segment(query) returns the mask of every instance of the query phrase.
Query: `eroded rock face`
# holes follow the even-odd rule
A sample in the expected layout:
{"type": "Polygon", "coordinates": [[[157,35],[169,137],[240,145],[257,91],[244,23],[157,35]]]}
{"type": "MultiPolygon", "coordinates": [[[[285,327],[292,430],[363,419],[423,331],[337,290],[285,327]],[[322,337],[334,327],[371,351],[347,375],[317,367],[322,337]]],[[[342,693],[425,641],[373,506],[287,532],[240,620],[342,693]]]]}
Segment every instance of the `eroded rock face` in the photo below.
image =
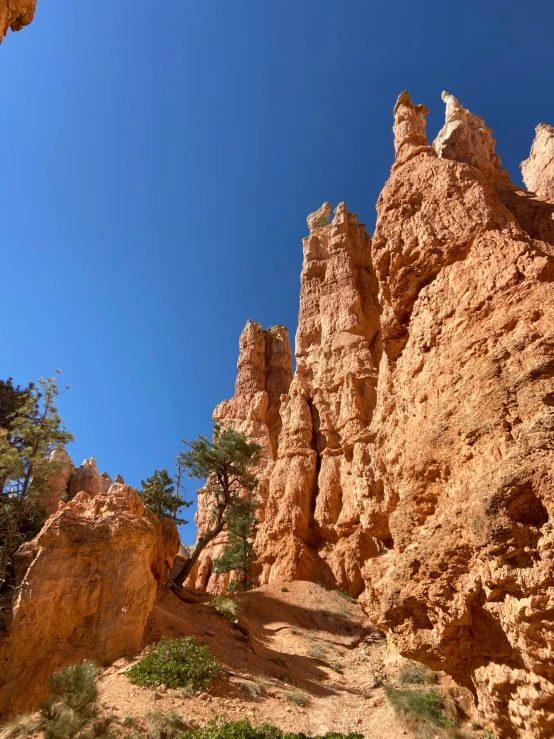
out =
{"type": "Polygon", "coordinates": [[[49,492],[44,503],[44,508],[49,515],[57,511],[62,496],[69,495],[69,482],[74,471],[74,465],[68,453],[64,447],[59,447],[53,451],[50,457],[50,462],[54,464],[54,471],[48,477],[48,484],[49,492]]]}
{"type": "Polygon", "coordinates": [[[18,31],[30,23],[33,19],[36,7],[36,0],[0,0],[0,44],[8,30],[18,31]]]}
{"type": "Polygon", "coordinates": [[[63,664],[80,662],[89,658],[102,665],[141,649],[145,624],[154,604],[157,580],[162,579],[172,565],[179,548],[179,538],[174,523],[160,520],[146,509],[137,491],[127,485],[113,484],[108,492],[99,492],[94,497],[82,491],[49,519],[37,537],[20,549],[20,557],[27,560],[22,585],[15,606],[11,628],[0,644],[0,714],[15,713],[34,706],[46,695],[48,677],[63,664]]]}
{"type": "MultiPolygon", "coordinates": [[[[233,399],[225,400],[216,407],[213,416],[215,421],[232,424],[236,429],[262,446],[262,461],[256,472],[260,483],[256,493],[259,504],[257,517],[263,520],[268,495],[269,478],[277,453],[278,441],[282,423],[279,411],[281,396],[289,389],[292,373],[292,361],[287,329],[279,325],[264,330],[259,323],[248,321],[239,340],[238,372],[233,399]]],[[[230,574],[217,575],[211,571],[213,560],[222,554],[226,542],[225,533],[218,537],[204,550],[187,581],[190,586],[206,589],[215,593],[222,592],[230,581],[230,574]]],[[[203,488],[199,493],[196,520],[199,536],[210,526],[212,503],[207,490],[203,488]]]]}
{"type": "Polygon", "coordinates": [[[554,715],[553,662],[554,640],[550,629],[554,595],[552,575],[554,494],[554,250],[548,241],[537,241],[537,225],[525,218],[528,207],[503,173],[495,174],[500,163],[491,148],[492,137],[484,125],[448,95],[446,123],[434,145],[439,157],[424,151],[394,169],[379,199],[377,224],[373,245],[382,306],[383,359],[380,364],[376,407],[372,423],[374,459],[384,488],[397,502],[388,520],[394,545],[385,578],[380,570],[372,584],[373,592],[381,593],[381,622],[388,628],[402,654],[448,672],[475,692],[481,709],[503,736],[536,737],[546,735],[554,715]]]}
{"type": "MultiPolygon", "coordinates": [[[[294,379],[280,401],[281,430],[265,472],[261,524],[256,544],[261,563],[260,582],[305,578],[360,595],[368,611],[388,632],[402,654],[450,674],[474,693],[481,716],[502,737],[529,739],[549,735],[554,717],[554,640],[551,627],[554,602],[554,204],[548,201],[550,129],[541,126],[530,158],[522,167],[534,194],[513,186],[497,155],[491,129],[446,92],[446,123],[431,147],[425,137],[426,106],[415,105],[404,92],[396,104],[394,129],[396,160],[378,203],[378,219],[373,242],[342,203],[329,225],[327,203],[308,218],[310,233],[305,239],[294,379]]],[[[241,387],[250,389],[217,409],[216,417],[236,418],[244,431],[265,439],[267,426],[254,426],[266,414],[263,401],[253,402],[262,387],[255,370],[264,351],[249,338],[241,387]]]]}
{"type": "Polygon", "coordinates": [[[72,474],[69,483],[69,494],[70,498],[74,498],[79,492],[83,491],[94,497],[104,488],[103,482],[101,480],[94,454],[90,459],[85,459],[80,467],[76,468],[72,474]]]}
{"type": "Polygon", "coordinates": [[[311,233],[304,240],[304,260],[301,278],[299,323],[296,338],[296,372],[288,393],[281,400],[282,427],[276,464],[271,473],[265,519],[258,536],[263,571],[262,583],[285,579],[309,579],[344,588],[357,595],[363,590],[363,568],[369,557],[374,556],[389,538],[386,514],[388,502],[375,487],[375,480],[367,464],[370,455],[368,430],[376,400],[377,369],[380,355],[377,284],[371,265],[370,241],[365,229],[342,203],[337,207],[332,223],[314,228],[312,216],[307,218],[311,233]],[[371,499],[372,505],[364,506],[365,499],[371,499]]]}
{"type": "Polygon", "coordinates": [[[527,188],[536,193],[539,198],[554,202],[554,127],[541,122],[536,129],[536,133],[529,158],[521,163],[523,179],[527,188]]]}

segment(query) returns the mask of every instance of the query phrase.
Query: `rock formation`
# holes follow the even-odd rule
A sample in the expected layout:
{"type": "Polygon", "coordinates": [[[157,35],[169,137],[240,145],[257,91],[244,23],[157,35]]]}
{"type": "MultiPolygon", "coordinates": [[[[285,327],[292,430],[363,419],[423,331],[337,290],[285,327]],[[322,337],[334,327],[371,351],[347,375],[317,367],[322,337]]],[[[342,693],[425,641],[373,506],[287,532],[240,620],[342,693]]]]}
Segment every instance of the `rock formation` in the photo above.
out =
{"type": "Polygon", "coordinates": [[[49,489],[49,493],[44,503],[45,510],[49,515],[57,511],[60,500],[66,495],[69,496],[69,486],[70,480],[74,472],[74,467],[73,463],[64,447],[59,447],[52,452],[50,456],[50,463],[53,463],[54,468],[53,472],[48,475],[47,483],[49,489]]]}
{"type": "MultiPolygon", "coordinates": [[[[381,292],[383,350],[373,424],[375,460],[385,489],[398,500],[389,518],[394,547],[381,597],[381,617],[402,654],[448,672],[476,693],[482,710],[505,736],[545,736],[554,712],[552,660],[554,641],[549,633],[549,614],[554,604],[552,584],[554,420],[554,264],[552,242],[537,240],[534,224],[528,234],[528,206],[500,168],[490,131],[447,96],[447,120],[434,145],[436,153],[426,150],[394,169],[380,197],[373,252],[381,292]]],[[[553,208],[536,202],[544,219],[551,218],[553,208]]]]}
{"type": "Polygon", "coordinates": [[[35,706],[46,695],[48,678],[60,665],[92,659],[99,664],[107,664],[124,655],[141,650],[145,625],[154,605],[157,581],[163,580],[173,563],[179,548],[179,537],[175,525],[167,519],[161,521],[144,507],[142,499],[132,487],[115,483],[107,492],[99,491],[93,495],[82,490],[68,503],[61,503],[59,511],[49,519],[37,537],[19,549],[17,560],[20,586],[9,631],[0,643],[0,714],[13,713],[35,706]]]}
{"type": "Polygon", "coordinates": [[[521,163],[523,179],[527,188],[535,193],[540,198],[554,203],[554,127],[541,122],[536,129],[536,135],[531,150],[530,157],[521,163]]]}
{"type": "Polygon", "coordinates": [[[18,31],[30,23],[33,19],[36,7],[36,0],[0,0],[0,44],[8,30],[18,31]]]}
{"type": "MultiPolygon", "coordinates": [[[[280,398],[288,390],[292,377],[292,361],[287,329],[279,325],[264,330],[260,324],[248,321],[240,337],[238,371],[233,398],[224,401],[217,406],[213,415],[215,421],[232,424],[235,428],[262,446],[262,461],[257,471],[259,486],[256,493],[259,504],[258,518],[263,518],[268,492],[268,480],[276,457],[278,440],[281,429],[280,398]]],[[[195,587],[207,589],[211,592],[222,592],[230,580],[230,575],[217,575],[211,571],[212,561],[222,554],[226,539],[223,533],[204,550],[188,579],[188,584],[195,587]]],[[[208,492],[204,489],[199,492],[198,510],[195,518],[200,536],[209,527],[212,505],[208,492]]]]}
{"type": "Polygon", "coordinates": [[[369,451],[367,434],[376,400],[376,386],[379,357],[377,283],[371,265],[370,242],[364,226],[340,203],[331,223],[309,217],[310,233],[304,240],[304,259],[301,278],[299,323],[296,338],[296,372],[288,393],[281,400],[282,431],[279,440],[277,460],[270,479],[267,505],[259,536],[263,583],[283,579],[308,579],[342,587],[357,595],[363,590],[362,570],[368,558],[377,554],[388,543],[389,533],[383,511],[386,504],[367,464],[369,451]],[[365,510],[363,499],[372,500],[365,510]]]}
{"type": "MultiPolygon", "coordinates": [[[[413,104],[407,91],[397,99],[394,128],[396,159],[378,202],[378,219],[373,242],[342,203],[329,225],[329,203],[311,215],[304,250],[294,378],[280,399],[280,435],[269,436],[263,379],[266,375],[262,327],[249,323],[243,334],[235,398],[218,406],[213,417],[230,420],[266,446],[257,548],[261,564],[260,583],[289,578],[313,580],[360,596],[366,608],[387,631],[402,654],[447,672],[472,691],[482,714],[503,737],[546,737],[554,719],[554,640],[552,636],[554,532],[554,234],[552,191],[552,128],[540,125],[530,158],[521,167],[532,193],[513,186],[496,153],[491,129],[446,92],[446,121],[431,147],[425,135],[426,106],[413,104]]],[[[207,558],[193,585],[211,584],[207,558]]]]}

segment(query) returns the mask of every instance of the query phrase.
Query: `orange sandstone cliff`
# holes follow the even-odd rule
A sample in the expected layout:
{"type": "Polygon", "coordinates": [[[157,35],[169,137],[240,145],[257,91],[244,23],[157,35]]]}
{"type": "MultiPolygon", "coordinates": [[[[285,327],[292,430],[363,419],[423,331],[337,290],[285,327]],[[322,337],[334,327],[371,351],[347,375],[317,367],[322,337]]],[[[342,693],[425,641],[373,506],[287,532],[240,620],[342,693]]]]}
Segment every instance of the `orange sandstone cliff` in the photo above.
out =
{"type": "MultiPolygon", "coordinates": [[[[288,385],[283,371],[278,421],[276,393],[269,402],[265,384],[268,372],[264,333],[260,325],[249,323],[241,337],[238,379],[234,398],[219,405],[213,417],[231,421],[264,444],[257,541],[260,583],[296,579],[313,580],[360,596],[367,610],[389,633],[400,653],[451,675],[475,695],[481,714],[496,725],[500,736],[546,737],[554,719],[553,557],[554,455],[554,138],[551,127],[541,124],[523,173],[529,191],[513,185],[496,152],[491,129],[446,92],[446,123],[431,146],[425,134],[426,106],[413,104],[407,91],[398,98],[394,113],[395,163],[377,204],[378,218],[373,240],[341,203],[329,224],[329,203],[308,217],[309,234],[305,240],[294,377],[288,385]]],[[[190,582],[219,592],[227,582],[210,574],[211,552],[202,559],[190,582]]],[[[209,500],[201,499],[198,516],[200,531],[209,514],[209,500]]],[[[287,355],[285,332],[281,333],[281,356],[287,355]]]]}

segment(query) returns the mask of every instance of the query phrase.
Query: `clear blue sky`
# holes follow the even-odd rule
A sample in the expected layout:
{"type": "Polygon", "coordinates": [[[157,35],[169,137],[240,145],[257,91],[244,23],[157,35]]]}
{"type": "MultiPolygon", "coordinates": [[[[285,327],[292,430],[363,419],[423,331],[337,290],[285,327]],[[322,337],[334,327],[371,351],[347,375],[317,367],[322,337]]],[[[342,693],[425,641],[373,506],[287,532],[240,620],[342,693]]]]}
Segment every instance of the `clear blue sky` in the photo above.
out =
{"type": "MultiPolygon", "coordinates": [[[[305,216],[325,201],[344,201],[373,230],[376,200],[392,163],[392,109],[398,92],[408,87],[415,101],[429,105],[428,130],[433,137],[444,119],[441,91],[447,89],[494,127],[499,152],[515,180],[520,183],[518,164],[528,153],[538,122],[554,122],[554,41],[554,4],[549,1],[467,0],[463,2],[335,0],[39,0],[34,24],[16,34],[9,34],[0,48],[0,189],[1,276],[3,311],[0,375],[24,384],[59,367],[72,389],[61,398],[60,409],[76,439],[70,451],[77,464],[94,452],[101,469],[136,485],[156,467],[170,466],[182,437],[210,432],[212,407],[234,391],[238,337],[247,319],[286,324],[294,338],[305,216]]],[[[187,543],[195,538],[192,524],[183,533],[187,543]]]]}

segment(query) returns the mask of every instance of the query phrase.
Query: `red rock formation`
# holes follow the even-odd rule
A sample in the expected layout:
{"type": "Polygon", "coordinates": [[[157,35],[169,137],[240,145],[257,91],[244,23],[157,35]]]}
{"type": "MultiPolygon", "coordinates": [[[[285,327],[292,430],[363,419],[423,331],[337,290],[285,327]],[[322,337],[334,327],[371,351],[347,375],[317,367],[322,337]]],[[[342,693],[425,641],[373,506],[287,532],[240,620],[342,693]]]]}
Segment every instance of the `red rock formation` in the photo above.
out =
{"type": "MultiPolygon", "coordinates": [[[[378,201],[378,220],[372,246],[364,229],[341,203],[330,225],[328,203],[309,217],[310,234],[304,241],[304,260],[296,347],[297,371],[280,404],[281,431],[264,473],[261,525],[256,544],[262,567],[260,581],[311,579],[361,595],[367,609],[388,631],[402,654],[448,672],[475,694],[481,712],[502,737],[546,737],[554,719],[554,640],[552,636],[554,532],[554,228],[550,168],[551,129],[542,125],[523,173],[536,195],[513,186],[496,153],[491,129],[446,92],[446,123],[431,147],[425,137],[426,106],[414,105],[404,92],[395,106],[395,164],[378,201]]],[[[216,418],[236,419],[245,432],[266,440],[265,405],[258,398],[263,352],[261,340],[242,338],[236,396],[216,409],[216,418]]],[[[210,578],[208,560],[196,585],[210,578]]]]}
{"type": "Polygon", "coordinates": [[[36,7],[36,0],[0,0],[0,44],[8,30],[18,31],[30,23],[33,19],[36,7]]]}
{"type": "Polygon", "coordinates": [[[47,521],[39,535],[20,550],[20,557],[26,557],[28,566],[14,609],[13,620],[8,634],[0,644],[0,713],[14,713],[35,705],[45,696],[48,676],[63,664],[80,662],[87,657],[102,665],[141,649],[145,625],[154,604],[157,580],[163,579],[174,561],[179,548],[179,537],[174,523],[160,520],[146,509],[137,491],[126,485],[114,484],[107,493],[100,492],[94,497],[82,491],[47,521]]]}
{"type": "Polygon", "coordinates": [[[383,356],[379,370],[378,399],[372,424],[374,457],[385,491],[398,502],[389,519],[394,545],[385,579],[371,583],[374,591],[384,590],[380,616],[402,654],[448,672],[476,693],[481,709],[503,736],[546,737],[554,715],[553,646],[549,615],[554,605],[552,573],[554,463],[554,250],[548,241],[537,241],[536,216],[551,217],[552,209],[534,199],[530,205],[501,170],[489,129],[447,95],[447,120],[434,145],[395,167],[377,203],[379,215],[373,245],[382,305],[383,356]]]}
{"type": "Polygon", "coordinates": [[[362,571],[368,558],[377,554],[389,537],[386,515],[387,502],[375,487],[373,474],[367,465],[370,453],[367,432],[376,400],[376,378],[379,358],[377,284],[371,268],[370,241],[362,224],[340,203],[331,224],[327,223],[331,206],[324,204],[325,219],[320,210],[308,218],[311,234],[304,239],[304,263],[302,268],[299,322],[296,338],[296,372],[288,393],[281,401],[282,428],[275,467],[271,474],[265,520],[257,537],[263,567],[262,582],[284,579],[312,579],[344,588],[357,595],[364,589],[362,571]],[[365,499],[373,501],[366,508],[365,499]]]}
{"type": "Polygon", "coordinates": [[[100,478],[100,476],[94,455],[89,459],[85,459],[80,467],[76,468],[73,472],[69,481],[69,498],[74,498],[79,492],[84,491],[94,497],[102,490],[104,486],[100,478]]]}
{"type": "Polygon", "coordinates": [[[530,157],[521,163],[523,179],[528,189],[536,193],[539,198],[554,202],[554,127],[541,122],[536,129],[536,135],[531,150],[530,157]]]}
{"type": "Polygon", "coordinates": [[[69,482],[74,470],[74,465],[68,453],[64,447],[59,447],[53,451],[50,457],[50,461],[54,466],[54,471],[48,475],[47,483],[48,483],[49,492],[44,503],[45,510],[49,515],[57,511],[59,503],[63,495],[68,494],[69,482]]]}
{"type": "MultiPolygon", "coordinates": [[[[264,331],[261,324],[248,321],[239,340],[238,372],[234,397],[217,405],[213,415],[215,421],[233,424],[235,428],[260,444],[262,448],[262,461],[257,471],[259,486],[256,494],[259,502],[258,517],[263,520],[268,491],[268,480],[277,452],[277,446],[281,425],[279,410],[281,395],[287,391],[291,381],[292,361],[287,329],[282,326],[274,326],[264,331]]],[[[222,592],[230,580],[230,575],[216,575],[211,572],[212,561],[222,554],[226,539],[224,534],[213,541],[203,552],[187,581],[193,587],[204,588],[212,592],[222,592]]],[[[200,536],[209,525],[212,506],[210,498],[204,489],[199,492],[198,510],[195,518],[200,536]]]]}

